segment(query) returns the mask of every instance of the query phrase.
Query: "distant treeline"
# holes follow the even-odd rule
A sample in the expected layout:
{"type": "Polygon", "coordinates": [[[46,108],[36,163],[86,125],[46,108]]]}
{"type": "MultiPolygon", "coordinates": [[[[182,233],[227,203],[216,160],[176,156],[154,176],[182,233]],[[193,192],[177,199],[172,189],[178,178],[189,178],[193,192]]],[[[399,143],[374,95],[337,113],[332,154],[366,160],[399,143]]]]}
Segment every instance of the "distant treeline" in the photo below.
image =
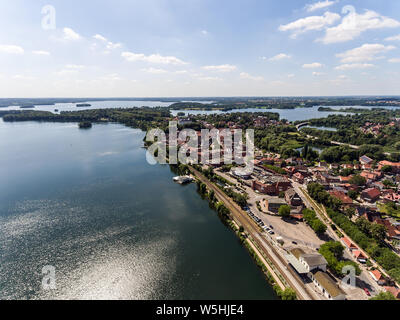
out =
{"type": "Polygon", "coordinates": [[[120,123],[133,128],[139,128],[146,131],[151,128],[157,127],[164,128],[168,127],[168,121],[170,118],[170,113],[168,109],[162,108],[133,108],[129,109],[105,109],[87,110],[68,112],[62,112],[59,114],[54,114],[50,112],[42,111],[0,111],[0,114],[5,122],[28,121],[64,122],[113,122],[120,123]]]}
{"type": "Polygon", "coordinates": [[[257,108],[270,108],[291,109],[299,107],[328,106],[386,106],[391,104],[400,106],[400,97],[396,96],[387,96],[385,97],[197,97],[185,98],[181,97],[167,98],[163,97],[155,98],[125,98],[121,97],[113,98],[25,98],[4,98],[0,99],[0,107],[27,105],[53,105],[57,103],[79,103],[91,101],[158,101],[168,103],[178,102],[184,104],[194,104],[189,102],[182,102],[186,100],[203,102],[207,109],[213,105],[205,104],[209,101],[213,101],[215,105],[224,106],[224,109],[257,108]]]}

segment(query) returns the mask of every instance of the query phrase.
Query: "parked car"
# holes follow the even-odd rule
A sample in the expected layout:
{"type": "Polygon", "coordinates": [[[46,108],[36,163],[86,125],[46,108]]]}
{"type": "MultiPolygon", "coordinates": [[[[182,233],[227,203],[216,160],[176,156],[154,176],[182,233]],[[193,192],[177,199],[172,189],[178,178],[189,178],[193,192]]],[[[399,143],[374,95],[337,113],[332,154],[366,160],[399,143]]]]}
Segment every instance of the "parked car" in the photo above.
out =
{"type": "Polygon", "coordinates": [[[370,291],[366,288],[364,288],[364,292],[365,292],[367,296],[371,296],[371,295],[370,291]]]}
{"type": "Polygon", "coordinates": [[[274,229],[274,227],[272,225],[268,226],[272,229],[274,229]]]}
{"type": "Polygon", "coordinates": [[[297,245],[299,244],[295,241],[292,241],[292,244],[297,245]]]}
{"type": "Polygon", "coordinates": [[[272,235],[276,234],[275,233],[274,231],[270,230],[268,233],[272,235]]]}

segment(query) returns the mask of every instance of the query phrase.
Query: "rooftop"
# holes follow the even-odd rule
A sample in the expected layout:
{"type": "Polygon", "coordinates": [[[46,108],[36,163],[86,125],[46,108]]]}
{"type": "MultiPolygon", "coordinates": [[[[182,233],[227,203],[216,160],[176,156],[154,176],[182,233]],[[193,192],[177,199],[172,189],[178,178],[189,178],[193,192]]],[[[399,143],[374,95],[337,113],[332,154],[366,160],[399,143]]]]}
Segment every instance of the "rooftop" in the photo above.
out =
{"type": "Polygon", "coordinates": [[[345,295],[344,291],[338,287],[336,283],[330,278],[328,274],[324,273],[325,272],[318,271],[314,276],[315,278],[318,282],[330,295],[330,296],[334,298],[341,295],[345,295]]]}
{"type": "Polygon", "coordinates": [[[326,260],[322,255],[318,254],[304,254],[300,257],[311,267],[318,266],[326,264],[326,265],[328,264],[326,260]]]}
{"type": "Polygon", "coordinates": [[[291,250],[290,249],[290,253],[298,259],[304,254],[306,253],[301,249],[300,248],[296,248],[291,250]]]}

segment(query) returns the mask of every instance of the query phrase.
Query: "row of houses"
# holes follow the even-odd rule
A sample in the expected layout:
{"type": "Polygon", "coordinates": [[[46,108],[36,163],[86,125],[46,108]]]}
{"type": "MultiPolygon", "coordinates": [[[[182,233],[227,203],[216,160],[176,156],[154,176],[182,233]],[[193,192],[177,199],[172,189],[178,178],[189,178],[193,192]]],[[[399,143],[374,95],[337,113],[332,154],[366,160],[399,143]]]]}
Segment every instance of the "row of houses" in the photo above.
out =
{"type": "MultiPolygon", "coordinates": [[[[379,286],[383,286],[385,290],[393,294],[396,298],[400,300],[400,289],[394,286],[385,286],[388,285],[387,280],[384,276],[379,270],[375,269],[376,270],[369,271],[370,275],[379,286]]],[[[342,242],[352,255],[361,263],[366,263],[367,259],[367,258],[363,253],[349,238],[345,237],[343,239],[342,237],[342,242]]]]}

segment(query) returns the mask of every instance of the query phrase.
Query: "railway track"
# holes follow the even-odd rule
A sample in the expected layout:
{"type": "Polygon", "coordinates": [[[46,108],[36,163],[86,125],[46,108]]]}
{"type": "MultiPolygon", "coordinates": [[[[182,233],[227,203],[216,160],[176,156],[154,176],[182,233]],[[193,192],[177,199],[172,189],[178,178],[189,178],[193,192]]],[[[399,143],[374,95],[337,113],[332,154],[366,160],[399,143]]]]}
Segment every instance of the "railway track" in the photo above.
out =
{"type": "Polygon", "coordinates": [[[216,197],[226,205],[231,212],[236,223],[244,227],[249,234],[252,241],[261,253],[271,261],[278,272],[284,279],[287,284],[296,291],[298,298],[302,300],[313,300],[314,297],[305,286],[303,282],[293,271],[288,264],[280,255],[273,246],[268,244],[265,240],[261,240],[262,236],[259,226],[246,214],[243,211],[236,203],[221,190],[195,169],[191,168],[192,173],[203,183],[207,186],[209,190],[214,190],[216,197]],[[290,272],[291,278],[286,274],[290,272]]]}

